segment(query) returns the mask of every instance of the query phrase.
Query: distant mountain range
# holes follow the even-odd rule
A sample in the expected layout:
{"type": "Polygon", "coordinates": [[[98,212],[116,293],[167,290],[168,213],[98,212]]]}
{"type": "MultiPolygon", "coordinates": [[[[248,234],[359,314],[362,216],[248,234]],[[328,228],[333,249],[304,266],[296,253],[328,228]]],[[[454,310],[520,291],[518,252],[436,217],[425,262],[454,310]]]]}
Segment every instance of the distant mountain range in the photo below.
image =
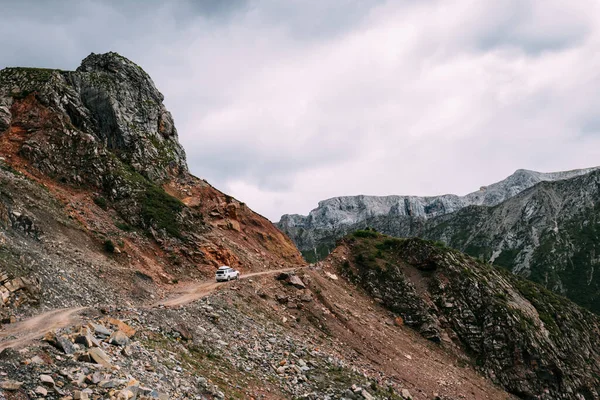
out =
{"type": "Polygon", "coordinates": [[[595,270],[600,261],[596,247],[600,240],[600,227],[599,223],[600,199],[599,193],[600,168],[594,168],[552,173],[519,170],[504,180],[464,196],[448,195],[429,197],[405,196],[362,196],[340,197],[323,201],[308,216],[284,215],[278,225],[297,245],[308,261],[320,260],[333,249],[337,240],[350,232],[369,226],[383,233],[399,237],[417,236],[440,241],[481,259],[504,266],[574,300],[596,312],[600,312],[599,282],[595,270]]]}

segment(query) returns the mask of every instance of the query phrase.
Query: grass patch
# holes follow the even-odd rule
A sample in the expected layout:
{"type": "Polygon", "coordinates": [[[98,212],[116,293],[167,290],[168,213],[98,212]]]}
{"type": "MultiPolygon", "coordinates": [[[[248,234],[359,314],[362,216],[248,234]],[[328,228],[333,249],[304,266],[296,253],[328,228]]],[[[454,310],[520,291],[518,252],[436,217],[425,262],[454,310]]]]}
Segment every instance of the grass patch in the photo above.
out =
{"type": "Polygon", "coordinates": [[[184,205],[181,201],[166,193],[162,188],[152,185],[146,189],[144,198],[142,201],[142,217],[146,225],[155,226],[159,229],[164,229],[170,235],[181,239],[182,238],[177,217],[182,210],[184,205]]]}
{"type": "Polygon", "coordinates": [[[353,236],[359,238],[375,238],[379,237],[379,232],[378,234],[375,230],[367,229],[369,228],[362,230],[358,230],[353,233],[353,236]]]}

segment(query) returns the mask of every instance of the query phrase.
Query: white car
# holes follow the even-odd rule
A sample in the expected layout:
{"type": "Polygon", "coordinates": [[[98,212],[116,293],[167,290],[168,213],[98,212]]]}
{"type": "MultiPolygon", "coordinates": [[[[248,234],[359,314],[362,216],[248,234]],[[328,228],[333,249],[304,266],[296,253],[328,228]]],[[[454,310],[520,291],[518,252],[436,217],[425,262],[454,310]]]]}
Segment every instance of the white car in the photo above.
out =
{"type": "Polygon", "coordinates": [[[240,273],[236,270],[227,266],[220,266],[216,273],[216,280],[217,282],[224,281],[228,281],[234,279],[236,280],[239,279],[240,273]]]}

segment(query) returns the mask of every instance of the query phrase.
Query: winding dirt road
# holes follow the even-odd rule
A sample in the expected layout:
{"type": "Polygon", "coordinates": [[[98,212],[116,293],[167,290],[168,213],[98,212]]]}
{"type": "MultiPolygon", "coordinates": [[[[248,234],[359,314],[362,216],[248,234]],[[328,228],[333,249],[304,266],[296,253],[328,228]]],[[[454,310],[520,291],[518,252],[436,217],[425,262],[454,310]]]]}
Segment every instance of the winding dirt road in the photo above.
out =
{"type": "MultiPolygon", "coordinates": [[[[213,292],[218,288],[222,287],[223,283],[219,283],[215,281],[211,281],[195,285],[182,292],[178,293],[178,295],[170,299],[158,302],[153,307],[161,306],[170,307],[175,307],[184,305],[204,297],[213,292]]],[[[257,276],[266,275],[291,271],[300,268],[289,268],[285,269],[273,270],[251,273],[240,276],[240,279],[245,279],[257,276]]]]}
{"type": "MultiPolygon", "coordinates": [[[[90,309],[90,307],[74,307],[49,311],[26,320],[17,323],[4,326],[0,331],[0,351],[10,347],[19,347],[33,340],[39,339],[49,332],[53,330],[70,326],[81,322],[80,313],[85,310],[90,309]]],[[[214,281],[207,281],[190,287],[171,298],[152,305],[146,308],[169,307],[178,307],[192,302],[210,294],[227,283],[218,283],[214,281]]],[[[257,276],[273,274],[290,271],[299,268],[286,268],[288,269],[272,270],[247,274],[240,276],[240,279],[245,279],[257,276]]]]}

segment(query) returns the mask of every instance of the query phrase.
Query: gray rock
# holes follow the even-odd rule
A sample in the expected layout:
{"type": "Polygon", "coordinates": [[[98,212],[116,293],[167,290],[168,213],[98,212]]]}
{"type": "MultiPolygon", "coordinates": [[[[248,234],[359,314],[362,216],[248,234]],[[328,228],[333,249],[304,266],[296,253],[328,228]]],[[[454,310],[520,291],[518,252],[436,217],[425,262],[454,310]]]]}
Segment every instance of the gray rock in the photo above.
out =
{"type": "Polygon", "coordinates": [[[120,331],[115,331],[110,337],[108,340],[109,343],[114,345],[123,346],[127,345],[129,343],[129,339],[127,335],[123,332],[119,330],[120,331]]]}
{"type": "Polygon", "coordinates": [[[61,335],[56,337],[56,339],[54,343],[55,347],[59,348],[60,349],[67,354],[74,354],[76,350],[71,341],[68,337],[64,335],[61,335]]]}
{"type": "Polygon", "coordinates": [[[0,381],[0,388],[7,391],[15,391],[20,389],[23,384],[23,382],[16,381],[14,380],[4,380],[0,381]]]}
{"type": "Polygon", "coordinates": [[[293,286],[299,289],[305,289],[306,287],[302,280],[296,275],[291,275],[289,278],[289,283],[293,286]]]}
{"type": "Polygon", "coordinates": [[[42,374],[41,376],[40,374],[40,379],[41,383],[47,386],[54,386],[55,383],[52,377],[49,375],[42,374]]]}
{"type": "Polygon", "coordinates": [[[90,326],[93,330],[96,336],[103,337],[107,337],[111,336],[113,332],[111,330],[100,324],[94,323],[90,323],[90,326]]]}

